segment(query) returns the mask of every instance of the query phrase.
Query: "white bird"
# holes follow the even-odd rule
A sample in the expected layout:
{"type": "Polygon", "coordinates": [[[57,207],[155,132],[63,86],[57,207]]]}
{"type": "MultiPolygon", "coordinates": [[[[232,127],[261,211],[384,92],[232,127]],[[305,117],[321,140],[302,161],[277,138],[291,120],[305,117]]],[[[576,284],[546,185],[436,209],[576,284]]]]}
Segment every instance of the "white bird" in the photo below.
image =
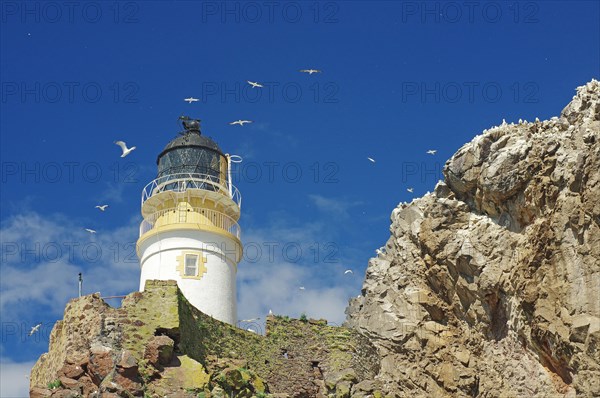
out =
{"type": "Polygon", "coordinates": [[[256,333],[256,331],[250,328],[248,328],[247,331],[254,333],[256,333]]]}
{"type": "Polygon", "coordinates": [[[115,141],[114,143],[119,146],[122,150],[122,154],[121,157],[123,158],[130,154],[132,151],[136,149],[136,147],[134,146],[130,148],[127,148],[126,143],[122,141],[115,141]]]}
{"type": "Polygon", "coordinates": [[[305,288],[306,287],[303,286],[299,287],[299,290],[305,290],[305,288]]]}
{"type": "Polygon", "coordinates": [[[98,209],[103,212],[104,212],[109,205],[98,205],[94,207],[98,209]]]}
{"type": "Polygon", "coordinates": [[[437,151],[438,150],[428,150],[426,153],[428,154],[435,155],[437,151]]]}
{"type": "Polygon", "coordinates": [[[85,230],[90,233],[92,234],[96,234],[97,230],[96,232],[95,230],[86,228],[85,230]]]}
{"type": "Polygon", "coordinates": [[[30,336],[39,331],[40,328],[42,324],[40,321],[40,323],[31,328],[31,329],[28,335],[30,336]]]}
{"type": "Polygon", "coordinates": [[[377,255],[381,255],[385,253],[384,252],[381,248],[377,248],[379,249],[376,249],[376,253],[377,255]]]}
{"type": "Polygon", "coordinates": [[[273,315],[273,313],[271,309],[269,309],[269,315],[273,315]]]}
{"type": "Polygon", "coordinates": [[[198,102],[199,100],[199,99],[192,97],[188,97],[190,98],[185,98],[184,101],[188,102],[190,104],[193,102],[198,102]]]}
{"type": "Polygon", "coordinates": [[[242,320],[239,322],[245,322],[247,323],[252,322],[258,320],[260,320],[260,318],[253,318],[251,319],[242,320]]]}
{"type": "Polygon", "coordinates": [[[536,122],[540,122],[540,120],[537,116],[535,119],[536,122]]]}
{"type": "Polygon", "coordinates": [[[414,189],[415,188],[410,187],[412,188],[407,188],[407,190],[408,192],[413,193],[414,189]]]}
{"type": "Polygon", "coordinates": [[[345,274],[353,274],[353,271],[351,269],[347,269],[344,273],[345,274]]]}
{"type": "Polygon", "coordinates": [[[314,73],[322,73],[322,71],[321,70],[311,69],[303,69],[298,72],[307,73],[310,75],[312,75],[314,73]]]}
{"type": "Polygon", "coordinates": [[[366,158],[373,163],[377,162],[373,159],[374,158],[369,157],[366,158]]]}
{"type": "Polygon", "coordinates": [[[258,87],[261,88],[263,87],[263,85],[258,83],[258,82],[247,81],[247,83],[251,85],[254,88],[258,87]]]}
{"type": "Polygon", "coordinates": [[[228,124],[233,125],[239,124],[238,125],[242,126],[247,123],[252,123],[252,121],[248,120],[239,120],[235,121],[228,124]]]}

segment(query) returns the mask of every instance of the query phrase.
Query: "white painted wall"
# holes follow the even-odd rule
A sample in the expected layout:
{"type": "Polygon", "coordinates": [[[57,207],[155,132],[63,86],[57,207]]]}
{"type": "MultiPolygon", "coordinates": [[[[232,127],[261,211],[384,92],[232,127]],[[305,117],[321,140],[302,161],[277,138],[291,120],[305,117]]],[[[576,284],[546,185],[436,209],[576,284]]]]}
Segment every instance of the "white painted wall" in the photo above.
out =
{"type": "Polygon", "coordinates": [[[187,300],[199,310],[219,320],[235,325],[237,321],[236,292],[236,276],[237,268],[236,259],[240,255],[238,246],[233,240],[206,231],[181,229],[181,230],[163,232],[144,241],[140,246],[140,264],[141,268],[140,291],[143,291],[145,284],[147,280],[175,280],[187,300]],[[179,264],[177,257],[190,250],[202,250],[206,259],[206,265],[207,271],[200,280],[183,278],[177,268],[179,264]]]}

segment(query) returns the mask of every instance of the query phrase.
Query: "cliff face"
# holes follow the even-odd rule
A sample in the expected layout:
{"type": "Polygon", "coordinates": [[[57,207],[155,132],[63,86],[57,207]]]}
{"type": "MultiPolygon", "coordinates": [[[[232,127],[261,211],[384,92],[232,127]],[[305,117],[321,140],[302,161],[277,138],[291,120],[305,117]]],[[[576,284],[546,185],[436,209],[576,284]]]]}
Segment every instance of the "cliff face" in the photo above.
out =
{"type": "Polygon", "coordinates": [[[353,300],[347,311],[347,324],[371,339],[378,349],[382,367],[377,378],[385,393],[393,396],[512,397],[543,397],[600,396],[600,83],[593,81],[577,89],[577,94],[559,117],[544,121],[503,124],[483,133],[461,148],[446,164],[444,171],[445,181],[438,183],[434,193],[396,207],[391,216],[391,235],[382,254],[370,261],[363,287],[363,296],[353,300]]]}

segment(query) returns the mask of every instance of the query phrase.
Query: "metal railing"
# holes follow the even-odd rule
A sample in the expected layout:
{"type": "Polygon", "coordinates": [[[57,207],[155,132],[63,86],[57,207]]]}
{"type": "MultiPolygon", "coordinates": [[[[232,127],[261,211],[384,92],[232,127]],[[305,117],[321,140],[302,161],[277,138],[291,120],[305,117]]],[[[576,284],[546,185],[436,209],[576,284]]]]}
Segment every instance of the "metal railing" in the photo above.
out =
{"type": "Polygon", "coordinates": [[[238,223],[234,219],[223,213],[214,210],[198,207],[193,207],[189,208],[171,208],[162,210],[154,213],[150,216],[144,219],[140,225],[140,236],[153,229],[159,219],[164,216],[164,224],[193,224],[211,226],[219,228],[233,235],[240,240],[241,236],[241,230],[238,223]]]}
{"type": "Polygon", "coordinates": [[[241,204],[242,198],[238,189],[229,181],[225,181],[226,185],[222,185],[219,177],[207,174],[184,173],[173,174],[165,175],[152,181],[143,188],[141,204],[142,204],[151,197],[159,193],[167,191],[179,192],[183,192],[190,189],[200,189],[219,193],[227,197],[235,202],[237,206],[241,209],[241,204]]]}

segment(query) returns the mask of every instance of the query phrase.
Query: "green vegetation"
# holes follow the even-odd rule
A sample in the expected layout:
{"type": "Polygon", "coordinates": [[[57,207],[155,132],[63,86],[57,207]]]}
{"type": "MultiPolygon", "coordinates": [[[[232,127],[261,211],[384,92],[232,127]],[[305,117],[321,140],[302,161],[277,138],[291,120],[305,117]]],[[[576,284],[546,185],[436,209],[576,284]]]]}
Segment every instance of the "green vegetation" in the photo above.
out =
{"type": "MultiPolygon", "coordinates": [[[[242,329],[216,320],[194,308],[174,285],[149,284],[141,300],[137,302],[135,308],[128,311],[134,322],[141,319],[144,312],[143,324],[139,323],[136,331],[146,342],[152,337],[157,327],[170,330],[173,335],[181,364],[174,376],[178,381],[187,380],[179,386],[187,386],[189,395],[201,398],[223,394],[240,398],[265,398],[269,396],[269,387],[281,389],[279,385],[267,386],[266,379],[273,380],[294,378],[298,375],[288,374],[289,368],[280,366],[289,358],[314,357],[331,371],[341,371],[356,362],[355,355],[363,343],[354,331],[341,327],[328,326],[325,320],[309,320],[304,312],[297,320],[285,315],[276,315],[267,318],[266,336],[251,334],[242,329]],[[164,325],[160,320],[160,313],[168,314],[164,325]],[[187,377],[192,373],[199,377],[187,377]]],[[[138,359],[139,372],[143,380],[143,385],[151,392],[160,391],[160,387],[166,382],[155,378],[152,366],[142,359],[138,359]]],[[[145,342],[139,347],[130,347],[137,350],[136,354],[141,354],[145,342]]]]}
{"type": "Polygon", "coordinates": [[[48,388],[51,389],[55,389],[62,386],[62,384],[60,380],[57,379],[49,383],[48,384],[48,388]]]}
{"type": "Polygon", "coordinates": [[[148,384],[151,378],[152,374],[152,370],[148,368],[152,365],[149,365],[147,360],[143,359],[138,361],[138,371],[142,379],[144,385],[148,384]]]}

